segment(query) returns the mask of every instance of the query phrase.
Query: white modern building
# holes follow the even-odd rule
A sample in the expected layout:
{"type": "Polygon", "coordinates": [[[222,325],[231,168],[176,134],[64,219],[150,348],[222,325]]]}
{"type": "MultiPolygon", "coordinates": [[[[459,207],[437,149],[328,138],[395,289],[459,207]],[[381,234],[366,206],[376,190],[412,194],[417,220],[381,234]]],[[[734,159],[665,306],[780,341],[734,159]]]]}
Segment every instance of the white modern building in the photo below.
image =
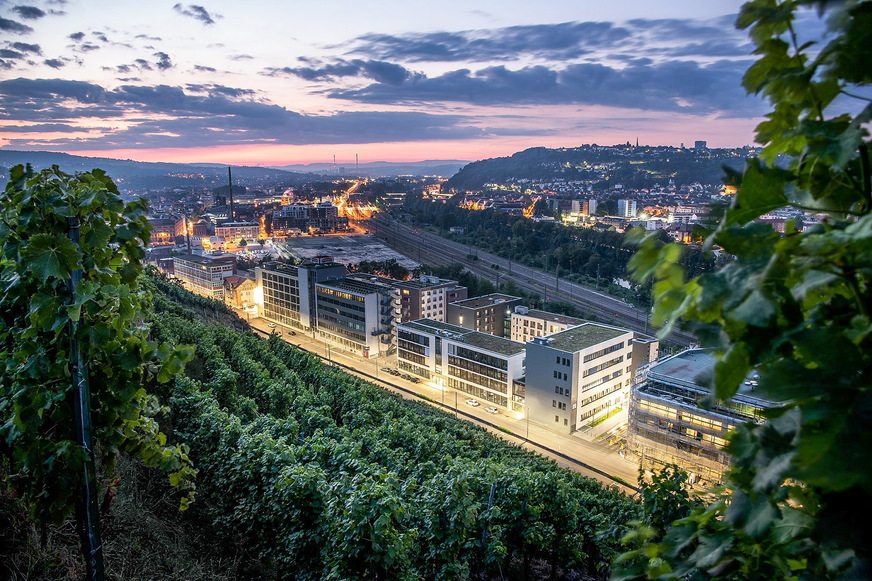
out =
{"type": "Polygon", "coordinates": [[[617,409],[627,409],[631,380],[633,373],[633,331],[594,323],[588,323],[545,337],[535,337],[526,344],[527,359],[525,388],[527,412],[531,421],[552,429],[569,433],[612,413],[617,409]]]}
{"type": "Polygon", "coordinates": [[[523,411],[524,396],[522,379],[525,367],[525,349],[523,344],[503,338],[434,320],[423,319],[402,323],[397,328],[397,352],[398,368],[430,382],[439,388],[449,388],[505,410],[523,411]],[[512,402],[519,402],[521,407],[512,406],[512,402]]]}

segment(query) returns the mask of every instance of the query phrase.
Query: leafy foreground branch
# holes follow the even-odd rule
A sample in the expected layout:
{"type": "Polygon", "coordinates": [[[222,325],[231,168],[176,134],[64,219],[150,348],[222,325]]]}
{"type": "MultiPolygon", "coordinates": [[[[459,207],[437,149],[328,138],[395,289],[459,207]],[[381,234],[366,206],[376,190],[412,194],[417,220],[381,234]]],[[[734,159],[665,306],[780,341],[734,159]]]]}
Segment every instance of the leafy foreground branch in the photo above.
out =
{"type": "Polygon", "coordinates": [[[682,319],[695,329],[703,345],[715,348],[721,357],[711,382],[712,398],[728,399],[754,367],[759,371],[761,394],[784,405],[771,411],[765,424],[740,426],[727,445],[734,462],[724,490],[708,505],[696,508],[663,532],[640,525],[627,539],[633,549],[620,557],[614,579],[871,579],[869,518],[872,507],[872,398],[869,387],[872,364],[872,193],[867,129],[872,113],[868,100],[857,100],[851,116],[851,95],[863,95],[872,80],[872,3],[867,1],[827,2],[758,0],[743,5],[737,26],[749,29],[759,60],[745,73],[745,88],[768,98],[775,108],[758,127],[757,140],[766,145],[760,159],[747,163],[736,200],[706,244],[721,246],[737,259],[717,273],[701,275],[687,283],[676,261],[680,250],[643,241],[631,265],[640,279],[655,278],[655,324],[682,319]],[[790,227],[782,236],[754,219],[788,205],[810,209],[826,217],[821,223],[801,233],[790,227]],[[815,6],[828,20],[832,39],[824,46],[800,43],[796,28],[800,11],[815,6]],[[772,165],[777,154],[786,154],[793,160],[786,169],[772,165]]]}

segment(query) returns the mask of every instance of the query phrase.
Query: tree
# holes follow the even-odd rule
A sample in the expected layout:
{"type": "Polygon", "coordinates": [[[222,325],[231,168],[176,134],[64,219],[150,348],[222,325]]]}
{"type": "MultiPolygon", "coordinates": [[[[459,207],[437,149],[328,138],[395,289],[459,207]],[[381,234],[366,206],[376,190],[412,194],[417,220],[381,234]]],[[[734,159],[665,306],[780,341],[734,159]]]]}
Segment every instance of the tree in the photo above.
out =
{"type": "Polygon", "coordinates": [[[148,330],[142,318],[151,298],[138,285],[145,245],[150,233],[145,200],[124,204],[113,182],[100,170],[69,177],[56,167],[37,173],[17,165],[12,171],[0,205],[0,276],[3,290],[0,313],[0,452],[9,465],[13,490],[27,502],[36,523],[61,522],[70,515],[82,488],[82,467],[90,457],[84,445],[77,444],[73,405],[79,371],[90,389],[94,450],[104,475],[111,475],[118,452],[126,451],[148,465],[170,472],[170,483],[189,485],[194,473],[184,445],[169,446],[156,421],[163,410],[147,389],[156,382],[167,382],[193,354],[193,347],[160,345],[147,340],[148,330]]]}
{"type": "Polygon", "coordinates": [[[712,398],[731,398],[751,369],[759,370],[761,394],[783,404],[767,413],[766,423],[742,425],[731,436],[728,449],[734,461],[724,490],[715,500],[674,523],[660,543],[655,538],[623,556],[615,578],[700,579],[855,579],[871,577],[869,515],[872,506],[872,428],[872,395],[868,379],[872,373],[872,177],[866,125],[872,118],[872,103],[863,95],[872,80],[872,1],[830,3],[807,0],[754,0],[743,5],[736,25],[749,29],[759,58],[747,71],[742,82],[749,92],[765,95],[774,109],[757,128],[757,140],[765,146],[759,159],[747,160],[735,199],[706,245],[718,244],[737,259],[716,272],[685,282],[677,261],[682,251],[676,245],[659,248],[646,238],[631,263],[640,279],[655,278],[655,325],[682,319],[693,325],[703,345],[715,348],[720,358],[712,377],[712,398]],[[765,213],[789,206],[827,216],[822,222],[799,233],[792,224],[782,236],[755,219],[765,213]],[[831,40],[825,45],[801,44],[795,25],[802,10],[812,7],[828,17],[831,40]]]}

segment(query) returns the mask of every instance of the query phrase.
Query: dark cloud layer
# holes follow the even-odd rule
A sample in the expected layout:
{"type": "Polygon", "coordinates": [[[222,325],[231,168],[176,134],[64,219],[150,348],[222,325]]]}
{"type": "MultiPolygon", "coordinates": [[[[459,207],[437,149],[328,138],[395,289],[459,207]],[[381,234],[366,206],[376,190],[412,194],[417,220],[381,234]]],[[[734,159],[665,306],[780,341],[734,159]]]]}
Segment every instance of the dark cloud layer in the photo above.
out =
{"type": "MultiPolygon", "coordinates": [[[[189,87],[126,85],[110,90],[90,83],[57,79],[18,79],[0,81],[0,96],[5,106],[0,112],[0,119],[10,119],[36,127],[38,132],[51,125],[58,125],[61,133],[64,126],[74,127],[77,119],[84,117],[111,120],[122,117],[140,120],[123,129],[107,129],[95,138],[51,138],[45,145],[76,149],[175,147],[256,143],[301,144],[326,143],[364,143],[380,141],[407,141],[483,137],[482,130],[468,125],[464,117],[455,115],[436,115],[414,112],[346,112],[323,116],[305,116],[276,105],[252,100],[251,91],[218,85],[194,85],[189,87]],[[153,120],[148,117],[158,114],[172,118],[153,120]]],[[[10,135],[10,146],[22,145],[31,141],[17,140],[10,135]]],[[[27,127],[17,127],[17,131],[28,131],[27,127]]]]}
{"type": "Polygon", "coordinates": [[[16,34],[25,34],[34,31],[31,27],[10,19],[0,18],[0,31],[16,34]]]}
{"type": "Polygon", "coordinates": [[[35,20],[43,17],[47,14],[44,11],[34,6],[24,5],[16,5],[12,10],[18,14],[20,18],[35,20]]]}
{"type": "Polygon", "coordinates": [[[221,16],[216,14],[213,16],[202,6],[190,4],[186,7],[179,3],[178,3],[173,6],[173,10],[180,14],[193,18],[201,22],[205,25],[210,25],[214,24],[216,18],[221,18],[221,16]]]}
{"type": "Polygon", "coordinates": [[[572,22],[450,32],[414,33],[403,35],[365,34],[340,47],[373,59],[412,62],[470,62],[511,61],[530,57],[553,61],[565,62],[579,59],[594,52],[613,51],[633,51],[645,44],[663,45],[659,50],[672,55],[672,50],[700,56],[744,56],[747,52],[743,36],[733,29],[730,16],[710,21],[668,19],[656,20],[633,20],[621,25],[609,22],[572,22]],[[687,45],[693,45],[693,52],[688,52],[687,45]]]}
{"type": "Polygon", "coordinates": [[[374,83],[360,89],[330,89],[326,94],[332,98],[379,104],[402,104],[444,102],[461,102],[482,105],[540,104],[545,105],[570,104],[614,106],[657,111],[678,111],[699,114],[721,113],[726,115],[747,116],[758,113],[759,103],[747,97],[740,83],[745,64],[722,60],[706,67],[692,61],[670,61],[654,64],[643,61],[620,69],[600,64],[581,63],[555,69],[540,65],[511,70],[503,66],[493,66],[474,71],[460,69],[434,77],[415,76],[402,83],[374,83]]]}
{"type": "Polygon", "coordinates": [[[280,69],[270,68],[266,69],[265,74],[272,76],[283,74],[294,76],[310,81],[317,81],[332,80],[344,77],[360,77],[372,79],[379,83],[383,83],[391,85],[398,85],[412,78],[416,75],[400,65],[383,61],[363,60],[356,59],[351,61],[342,60],[319,67],[285,67],[280,69]]]}

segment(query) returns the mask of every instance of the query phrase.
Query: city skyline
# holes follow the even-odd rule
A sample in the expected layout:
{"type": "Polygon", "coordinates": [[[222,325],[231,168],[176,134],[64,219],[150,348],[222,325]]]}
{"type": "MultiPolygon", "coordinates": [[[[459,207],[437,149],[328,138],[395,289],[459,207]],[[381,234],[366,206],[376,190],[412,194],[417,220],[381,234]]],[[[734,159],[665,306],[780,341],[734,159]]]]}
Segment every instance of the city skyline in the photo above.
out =
{"type": "MultiPolygon", "coordinates": [[[[0,148],[42,150],[141,160],[278,165],[336,160],[340,164],[377,161],[414,161],[426,159],[477,159],[507,155],[531,146],[572,147],[583,143],[677,145],[705,139],[712,148],[753,144],[753,129],[767,109],[761,99],[746,96],[740,78],[753,59],[746,34],[733,28],[738,2],[676,2],[664,7],[636,1],[564,3],[478,2],[473,9],[461,2],[420,3],[380,2],[377,10],[367,10],[360,3],[336,2],[330,12],[305,1],[291,8],[278,2],[185,4],[169,2],[150,3],[147,13],[123,4],[101,5],[91,1],[53,0],[22,5],[0,1],[0,68],[0,148]]],[[[822,27],[810,12],[801,23],[807,37],[818,38],[822,27]]]]}

